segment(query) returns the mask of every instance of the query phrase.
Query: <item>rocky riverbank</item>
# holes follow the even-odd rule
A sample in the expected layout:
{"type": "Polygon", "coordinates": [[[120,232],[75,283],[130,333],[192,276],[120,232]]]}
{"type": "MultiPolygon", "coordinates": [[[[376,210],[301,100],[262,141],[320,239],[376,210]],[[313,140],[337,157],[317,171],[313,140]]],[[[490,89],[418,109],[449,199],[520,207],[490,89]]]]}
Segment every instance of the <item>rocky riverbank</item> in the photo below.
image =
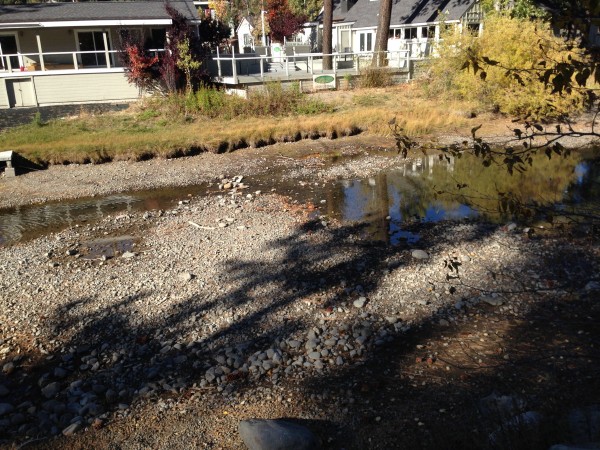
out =
{"type": "Polygon", "coordinates": [[[364,239],[360,224],[342,224],[313,215],[310,206],[294,204],[274,193],[235,188],[233,175],[248,175],[282,163],[301,181],[343,173],[361,173],[391,164],[385,156],[362,157],[340,169],[314,163],[314,171],[305,168],[328,151],[357,152],[344,140],[338,148],[325,141],[314,144],[313,151],[270,156],[257,150],[249,157],[204,155],[201,159],[56,168],[50,185],[39,185],[41,172],[2,187],[19,199],[35,188],[39,199],[104,193],[120,185],[146,187],[159,183],[199,180],[223,185],[219,195],[189,198],[182,187],[182,202],[170,210],[118,215],[3,249],[0,264],[0,359],[0,437],[6,446],[23,444],[49,448],[244,448],[236,428],[242,419],[290,417],[311,427],[327,448],[484,448],[496,445],[489,436],[522,412],[543,416],[524,438],[522,426],[500,434],[502,439],[531,439],[530,449],[576,440],[564,416],[570,409],[598,403],[597,338],[600,249],[593,235],[578,229],[560,234],[543,229],[524,229],[513,224],[496,226],[471,222],[423,224],[419,245],[390,247],[364,239]],[[519,399],[506,417],[480,411],[479,402],[494,391],[519,399]],[[232,176],[221,183],[219,173],[232,176]]]}

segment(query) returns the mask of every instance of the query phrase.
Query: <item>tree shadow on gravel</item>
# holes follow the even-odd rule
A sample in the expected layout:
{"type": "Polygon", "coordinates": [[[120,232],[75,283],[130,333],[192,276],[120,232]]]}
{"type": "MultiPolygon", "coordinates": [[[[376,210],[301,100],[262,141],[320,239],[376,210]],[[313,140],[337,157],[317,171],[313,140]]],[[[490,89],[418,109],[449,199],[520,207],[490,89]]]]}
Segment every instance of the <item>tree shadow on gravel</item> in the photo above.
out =
{"type": "Polygon", "coordinates": [[[586,286],[585,280],[597,278],[598,256],[582,259],[581,248],[574,247],[560,254],[548,254],[541,265],[547,269],[539,272],[540,282],[557,288],[525,292],[526,298],[514,297],[515,306],[529,304],[521,315],[503,311],[484,302],[457,310],[453,305],[422,321],[409,332],[395,336],[383,345],[371,347],[367,357],[346,368],[320,376],[306,378],[301,389],[312,398],[321,414],[330,411],[330,418],[339,426],[320,431],[329,439],[327,448],[360,449],[418,448],[432,449],[548,449],[551,445],[562,443],[583,444],[600,441],[600,331],[597,326],[600,316],[600,285],[586,286]],[[443,323],[438,319],[454,315],[457,321],[443,323]]]}
{"type": "MultiPolygon", "coordinates": [[[[273,261],[224,261],[222,281],[236,287],[208,301],[202,292],[179,301],[156,319],[136,314],[136,302],[156,301],[152,291],[140,292],[90,314],[80,307],[94,299],[80,297],[47,318],[47,334],[55,340],[48,354],[22,354],[17,357],[14,370],[5,371],[0,382],[11,391],[3,400],[16,408],[0,418],[0,434],[5,444],[54,435],[75,424],[94,426],[115,414],[122,415],[139,401],[155,402],[164,395],[186,396],[199,390],[226,396],[262,384],[296,384],[309,402],[313,402],[329,420],[316,427],[330,448],[391,448],[406,444],[414,448],[454,448],[446,427],[462,432],[455,436],[464,448],[482,448],[483,430],[470,414],[477,400],[493,387],[510,393],[518,391],[513,378],[532,374],[521,372],[531,351],[522,347],[523,340],[538,339],[551,356],[557,348],[546,334],[552,329],[540,327],[539,335],[533,335],[528,321],[536,314],[554,314],[542,299],[521,324],[509,319],[500,354],[486,355],[486,362],[466,369],[464,355],[455,362],[441,363],[443,357],[429,348],[428,342],[449,339],[453,350],[464,335],[479,336],[480,330],[467,319],[465,332],[460,318],[440,330],[440,318],[473,314],[481,324],[505,322],[484,304],[453,313],[455,299],[449,298],[448,305],[408,328],[387,322],[386,318],[352,306],[352,300],[375,293],[385,270],[422,264],[412,260],[406,247],[365,245],[357,240],[363,225],[327,229],[314,220],[300,225],[285,238],[269,244],[282,255],[273,261]],[[335,332],[343,364],[339,364],[330,347],[327,356],[311,358],[308,340],[321,340],[335,332]],[[516,359],[503,360],[502,355],[515,353],[517,348],[524,353],[516,359]],[[496,364],[490,369],[488,359],[496,364]]],[[[488,239],[498,228],[474,224],[468,239],[475,241],[488,239]]],[[[448,237],[438,234],[442,227],[431,225],[429,238],[423,238],[421,248],[427,250],[448,237]]],[[[586,336],[560,329],[573,346],[586,336]]],[[[585,357],[597,357],[597,346],[583,350],[585,357]]],[[[585,378],[595,372],[584,363],[579,369],[585,378]]],[[[311,351],[328,350],[321,341],[311,351]]],[[[557,396],[548,389],[534,395],[557,396]]],[[[571,375],[568,364],[560,379],[571,375]]],[[[598,319],[597,308],[589,312],[591,318],[598,319]]]]}

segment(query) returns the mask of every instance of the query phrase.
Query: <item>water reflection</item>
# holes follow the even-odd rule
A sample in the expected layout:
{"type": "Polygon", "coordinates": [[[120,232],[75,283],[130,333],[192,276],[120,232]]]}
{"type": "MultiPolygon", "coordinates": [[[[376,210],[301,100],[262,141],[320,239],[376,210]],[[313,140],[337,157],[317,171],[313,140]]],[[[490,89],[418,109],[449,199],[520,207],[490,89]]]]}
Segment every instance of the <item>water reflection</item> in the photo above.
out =
{"type": "Polygon", "coordinates": [[[442,202],[431,197],[428,180],[436,178],[434,167],[442,167],[444,171],[451,174],[454,170],[455,158],[446,158],[440,159],[438,155],[428,155],[424,157],[401,163],[395,169],[382,172],[375,176],[366,179],[344,180],[338,184],[341,194],[332,198],[342,198],[341,206],[329,201],[326,213],[344,221],[366,222],[367,226],[364,232],[374,239],[384,241],[396,245],[402,242],[414,243],[419,240],[419,235],[406,229],[405,225],[420,222],[434,222],[442,220],[457,220],[476,216],[477,212],[467,205],[456,202],[442,202]]]}
{"type": "Polygon", "coordinates": [[[23,206],[9,209],[0,210],[0,245],[34,238],[42,234],[61,230],[81,223],[98,221],[107,215],[120,212],[125,213],[170,208],[179,199],[188,194],[196,194],[200,192],[201,186],[186,188],[169,188],[151,191],[140,191],[135,193],[111,195],[102,197],[82,199],[71,201],[46,203],[42,205],[23,206]]]}
{"type": "MultiPolygon", "coordinates": [[[[406,161],[399,158],[395,166],[370,177],[342,180],[323,184],[308,180],[300,181],[286,178],[284,173],[274,173],[248,179],[248,185],[265,192],[273,189],[299,203],[313,202],[319,209],[319,213],[342,221],[364,223],[364,237],[397,245],[404,242],[413,243],[419,241],[418,228],[419,223],[478,218],[498,222],[511,219],[498,211],[498,192],[511,193],[525,205],[558,206],[565,211],[600,209],[600,160],[574,153],[571,157],[548,160],[545,156],[536,159],[524,174],[509,175],[504,167],[483,167],[480,160],[466,155],[458,159],[442,157],[433,154],[406,161]]],[[[0,245],[30,238],[82,222],[93,222],[108,214],[123,211],[143,211],[153,209],[168,209],[185,196],[204,194],[202,185],[183,188],[172,188],[26,207],[0,211],[0,245]]],[[[345,163],[342,158],[331,165],[345,163]]]]}

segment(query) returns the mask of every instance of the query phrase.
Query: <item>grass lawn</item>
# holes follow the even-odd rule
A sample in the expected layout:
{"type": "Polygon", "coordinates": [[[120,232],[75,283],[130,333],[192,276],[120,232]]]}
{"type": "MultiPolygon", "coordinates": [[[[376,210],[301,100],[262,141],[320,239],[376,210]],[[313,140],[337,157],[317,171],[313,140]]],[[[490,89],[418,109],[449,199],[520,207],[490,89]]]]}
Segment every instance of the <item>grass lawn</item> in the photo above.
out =
{"type": "Polygon", "coordinates": [[[342,136],[359,132],[389,136],[388,121],[395,116],[400,120],[408,134],[415,137],[433,133],[444,133],[473,124],[467,117],[473,106],[466,103],[437,101],[425,98],[411,85],[399,85],[394,87],[308,94],[309,100],[329,104],[331,112],[252,117],[248,114],[231,118],[211,118],[196,114],[192,116],[172,113],[169,109],[157,107],[157,102],[148,101],[133,106],[126,111],[95,116],[85,115],[39,124],[34,123],[0,133],[0,148],[10,148],[32,160],[47,164],[102,162],[113,160],[137,160],[155,157],[172,157],[193,154],[204,151],[223,152],[246,146],[258,146],[279,142],[309,138],[342,136]]]}

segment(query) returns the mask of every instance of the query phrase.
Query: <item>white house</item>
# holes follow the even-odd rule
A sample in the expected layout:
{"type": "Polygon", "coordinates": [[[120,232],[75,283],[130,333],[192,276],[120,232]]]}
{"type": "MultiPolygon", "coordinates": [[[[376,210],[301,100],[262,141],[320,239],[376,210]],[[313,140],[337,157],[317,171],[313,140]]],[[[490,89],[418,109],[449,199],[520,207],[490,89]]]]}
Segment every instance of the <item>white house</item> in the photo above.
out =
{"type": "MultiPolygon", "coordinates": [[[[159,53],[164,50],[167,28],[173,23],[162,1],[49,3],[18,5],[0,5],[0,108],[24,107],[83,103],[128,101],[137,99],[139,95],[138,89],[127,81],[118,53],[119,43],[123,36],[135,34],[145,42],[146,47],[159,53]]],[[[190,24],[195,25],[199,22],[197,10],[191,0],[173,0],[168,3],[187,19],[190,24]]]]}
{"type": "MultiPolygon", "coordinates": [[[[478,0],[402,0],[393,2],[388,45],[389,51],[407,50],[412,58],[429,56],[433,42],[439,39],[440,24],[454,25],[467,28],[479,33],[483,17],[478,0]]],[[[347,52],[369,52],[374,51],[380,4],[380,0],[340,0],[335,3],[333,14],[333,28],[332,45],[335,51],[342,53],[347,52]]]]}
{"type": "MultiPolygon", "coordinates": [[[[243,17],[235,31],[238,43],[240,53],[250,53],[254,51],[255,44],[253,34],[255,26],[255,19],[252,17],[243,17]]],[[[260,45],[260,41],[256,44],[260,45]]]]}

